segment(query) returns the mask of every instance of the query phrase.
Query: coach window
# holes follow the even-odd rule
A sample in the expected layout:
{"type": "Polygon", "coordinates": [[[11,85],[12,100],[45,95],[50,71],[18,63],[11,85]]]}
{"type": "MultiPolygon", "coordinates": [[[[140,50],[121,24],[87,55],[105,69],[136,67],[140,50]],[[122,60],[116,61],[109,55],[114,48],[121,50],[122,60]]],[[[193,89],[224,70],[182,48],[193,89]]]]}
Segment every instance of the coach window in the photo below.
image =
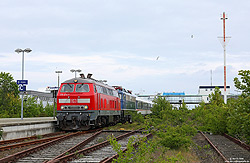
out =
{"type": "Polygon", "coordinates": [[[60,92],[73,92],[74,90],[74,85],[72,84],[64,84],[61,89],[60,92]]]}
{"type": "Polygon", "coordinates": [[[76,92],[89,92],[89,85],[87,84],[77,84],[76,87],[76,92]]]}

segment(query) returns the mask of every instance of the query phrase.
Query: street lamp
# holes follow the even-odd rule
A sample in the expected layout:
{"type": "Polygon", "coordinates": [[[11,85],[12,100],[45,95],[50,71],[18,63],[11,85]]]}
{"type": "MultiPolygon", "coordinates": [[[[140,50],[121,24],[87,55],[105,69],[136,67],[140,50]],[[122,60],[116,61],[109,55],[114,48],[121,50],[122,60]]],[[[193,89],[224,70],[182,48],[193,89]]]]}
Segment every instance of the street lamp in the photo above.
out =
{"type": "MultiPolygon", "coordinates": [[[[24,52],[29,53],[33,50],[29,49],[31,48],[27,48],[23,50],[18,48],[18,49],[15,50],[15,52],[19,53],[17,54],[22,53],[22,81],[24,78],[24,52]]],[[[23,100],[24,92],[22,95],[21,111],[21,120],[23,120],[23,100]]]]}
{"type": "Polygon", "coordinates": [[[58,74],[58,91],[59,89],[59,74],[63,72],[61,71],[56,71],[54,72],[58,74]]]}
{"type": "Polygon", "coordinates": [[[56,71],[54,72],[58,74],[58,86],[57,90],[55,89],[56,90],[52,90],[54,102],[53,101],[54,108],[53,115],[53,119],[55,119],[55,101],[56,95],[59,90],[59,74],[63,72],[61,71],[56,71]]]}
{"type": "Polygon", "coordinates": [[[75,73],[75,79],[76,77],[76,72],[79,72],[80,74],[81,70],[80,69],[76,70],[74,69],[69,70],[73,73],[74,71],[75,73]]]}

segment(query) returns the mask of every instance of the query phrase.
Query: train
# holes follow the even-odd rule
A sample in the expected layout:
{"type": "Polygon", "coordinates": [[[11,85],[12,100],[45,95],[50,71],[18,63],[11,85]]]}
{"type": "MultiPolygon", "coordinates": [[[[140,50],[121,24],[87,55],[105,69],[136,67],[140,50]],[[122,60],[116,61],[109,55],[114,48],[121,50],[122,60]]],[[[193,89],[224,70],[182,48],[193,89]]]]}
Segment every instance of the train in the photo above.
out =
{"type": "Polygon", "coordinates": [[[141,114],[143,115],[147,115],[151,113],[151,109],[153,105],[153,102],[151,101],[140,98],[138,96],[134,95],[132,95],[132,91],[131,90],[127,90],[123,88],[120,86],[113,86],[117,91],[118,89],[118,93],[121,103],[121,110],[136,111],[141,114]]]}
{"type": "Polygon", "coordinates": [[[137,111],[142,114],[146,114],[150,113],[150,109],[152,106],[152,102],[148,101],[148,102],[138,99],[136,95],[132,95],[131,91],[127,91],[121,87],[114,86],[110,86],[101,81],[92,78],[92,74],[88,74],[85,78],[84,74],[80,74],[80,77],[76,77],[65,81],[61,83],[60,87],[57,94],[57,126],[62,130],[87,130],[93,128],[102,127],[119,123],[123,123],[128,122],[132,123],[132,119],[131,115],[124,113],[127,111],[137,111]]]}

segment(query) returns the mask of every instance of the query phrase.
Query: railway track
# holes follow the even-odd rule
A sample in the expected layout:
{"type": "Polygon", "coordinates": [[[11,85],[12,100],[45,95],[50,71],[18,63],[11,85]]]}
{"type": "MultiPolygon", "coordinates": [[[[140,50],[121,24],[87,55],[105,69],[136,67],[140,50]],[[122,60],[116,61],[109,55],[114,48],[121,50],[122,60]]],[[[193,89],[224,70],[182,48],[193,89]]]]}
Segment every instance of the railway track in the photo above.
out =
{"type": "MultiPolygon", "coordinates": [[[[249,146],[248,146],[241,142],[242,143],[235,143],[236,139],[234,138],[230,139],[229,136],[215,135],[205,134],[202,132],[200,132],[214,149],[216,150],[218,154],[222,157],[224,163],[225,162],[250,162],[250,150],[249,146]],[[234,139],[234,141],[231,140],[234,139]],[[243,144],[245,145],[240,145],[243,144]]],[[[238,142],[240,142],[239,140],[238,142]]]]}
{"type": "MultiPolygon", "coordinates": [[[[34,145],[16,153],[5,157],[0,159],[0,162],[13,162],[18,159],[35,152],[45,148],[54,144],[59,143],[59,142],[69,138],[76,135],[86,133],[84,132],[77,132],[75,133],[71,133],[61,136],[56,137],[55,139],[49,140],[46,141],[39,145],[34,146],[34,145]]],[[[21,145],[20,147],[22,147],[21,145]]]]}
{"type": "MultiPolygon", "coordinates": [[[[51,161],[48,163],[65,162],[90,162],[92,163],[99,162],[105,159],[106,161],[107,157],[111,157],[116,154],[115,150],[114,152],[108,140],[106,140],[102,142],[91,146],[86,146],[85,148],[74,153],[72,153],[51,161]]],[[[135,134],[140,131],[136,130],[138,131],[131,131],[121,135],[117,137],[116,138],[117,142],[118,140],[122,145],[124,149],[126,145],[130,136],[135,135],[135,134]]],[[[114,132],[113,135],[117,134],[117,132],[114,132]]]]}
{"type": "Polygon", "coordinates": [[[29,137],[15,139],[3,141],[1,141],[0,152],[0,159],[16,153],[20,152],[29,148],[31,148],[38,145],[43,143],[46,142],[56,139],[67,134],[64,132],[56,132],[58,133],[54,133],[42,135],[29,137]]]}
{"type": "MultiPolygon", "coordinates": [[[[120,140],[136,133],[136,131],[126,132],[112,132],[106,132],[100,131],[93,134],[85,132],[70,133],[70,134],[62,136],[58,138],[29,149],[14,154],[0,159],[0,162],[20,162],[18,163],[27,162],[64,162],[70,160],[79,156],[86,155],[86,154],[103,147],[109,145],[109,141],[107,141],[107,137],[111,135],[115,136],[117,140],[120,140]]],[[[102,154],[103,158],[100,158],[98,162],[102,160],[108,156],[102,154]]],[[[127,141],[126,138],[123,144],[127,141]]],[[[111,156],[115,154],[113,152],[111,156]]],[[[107,147],[110,148],[112,147],[107,147]]]]}
{"type": "Polygon", "coordinates": [[[22,138],[23,142],[19,143],[16,143],[20,140],[16,141],[13,141],[15,140],[8,142],[11,143],[4,146],[0,146],[0,151],[10,150],[16,148],[18,148],[31,145],[37,144],[41,144],[41,143],[50,141],[61,137],[67,134],[54,134],[53,137],[46,138],[42,139],[34,140],[29,141],[31,140],[28,138],[22,138]],[[59,136],[54,136],[54,135],[58,135],[59,136]]]}
{"type": "Polygon", "coordinates": [[[28,137],[15,139],[7,140],[0,141],[0,147],[6,145],[8,145],[21,142],[33,140],[42,138],[51,137],[64,134],[66,132],[54,132],[56,133],[52,133],[41,135],[37,135],[28,137]]]}

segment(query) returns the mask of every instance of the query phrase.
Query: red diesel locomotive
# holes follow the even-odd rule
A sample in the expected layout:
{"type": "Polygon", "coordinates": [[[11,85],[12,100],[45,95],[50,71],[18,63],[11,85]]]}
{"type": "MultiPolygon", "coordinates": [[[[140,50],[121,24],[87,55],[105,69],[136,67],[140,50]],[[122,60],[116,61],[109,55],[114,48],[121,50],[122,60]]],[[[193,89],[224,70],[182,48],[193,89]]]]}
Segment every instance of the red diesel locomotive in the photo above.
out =
{"type": "Polygon", "coordinates": [[[96,80],[91,78],[92,74],[88,74],[86,79],[82,73],[80,78],[74,78],[67,80],[61,84],[57,96],[57,124],[61,130],[86,130],[93,127],[99,127],[131,119],[129,115],[125,117],[120,105],[120,100],[118,96],[118,92],[114,88],[96,80]]]}

